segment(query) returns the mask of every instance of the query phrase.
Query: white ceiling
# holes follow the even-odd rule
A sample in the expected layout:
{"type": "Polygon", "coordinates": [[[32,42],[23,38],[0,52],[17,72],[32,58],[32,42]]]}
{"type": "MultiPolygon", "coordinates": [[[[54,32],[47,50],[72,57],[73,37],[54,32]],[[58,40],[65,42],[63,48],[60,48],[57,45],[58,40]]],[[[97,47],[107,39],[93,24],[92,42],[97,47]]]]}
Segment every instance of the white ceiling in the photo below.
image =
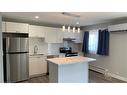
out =
{"type": "Polygon", "coordinates": [[[79,26],[83,26],[95,24],[110,22],[111,20],[124,17],[127,17],[127,12],[68,12],[70,13],[78,15],[80,15],[80,18],[71,17],[66,15],[60,14],[63,12],[2,12],[2,16],[6,18],[18,19],[23,20],[41,22],[52,24],[63,25],[63,24],[68,25],[76,25],[77,20],[79,22],[79,26]],[[35,16],[39,16],[39,19],[35,19],[35,16]]]}

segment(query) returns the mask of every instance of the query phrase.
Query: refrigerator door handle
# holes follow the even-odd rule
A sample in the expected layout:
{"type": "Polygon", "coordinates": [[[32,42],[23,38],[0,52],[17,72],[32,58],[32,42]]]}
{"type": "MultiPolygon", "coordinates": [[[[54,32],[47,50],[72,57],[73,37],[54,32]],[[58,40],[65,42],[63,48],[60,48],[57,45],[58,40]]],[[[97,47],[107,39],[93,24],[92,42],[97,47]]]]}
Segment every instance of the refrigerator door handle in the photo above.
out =
{"type": "Polygon", "coordinates": [[[10,55],[6,54],[6,72],[7,82],[11,82],[10,79],[10,63],[9,56],[10,55]]]}
{"type": "Polygon", "coordinates": [[[6,52],[10,51],[9,50],[10,44],[10,38],[8,37],[6,37],[6,52]]]}

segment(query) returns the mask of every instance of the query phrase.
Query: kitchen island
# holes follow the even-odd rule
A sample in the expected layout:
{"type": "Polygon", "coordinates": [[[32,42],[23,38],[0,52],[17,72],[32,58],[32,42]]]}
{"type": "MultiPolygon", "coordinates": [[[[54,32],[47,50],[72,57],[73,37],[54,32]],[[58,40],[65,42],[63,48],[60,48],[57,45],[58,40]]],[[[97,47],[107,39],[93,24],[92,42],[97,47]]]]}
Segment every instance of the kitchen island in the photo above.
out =
{"type": "Polygon", "coordinates": [[[95,61],[96,59],[85,57],[79,56],[75,56],[77,57],[69,57],[57,58],[47,59],[47,61],[49,65],[49,82],[52,83],[88,83],[88,76],[89,62],[95,61]]]}

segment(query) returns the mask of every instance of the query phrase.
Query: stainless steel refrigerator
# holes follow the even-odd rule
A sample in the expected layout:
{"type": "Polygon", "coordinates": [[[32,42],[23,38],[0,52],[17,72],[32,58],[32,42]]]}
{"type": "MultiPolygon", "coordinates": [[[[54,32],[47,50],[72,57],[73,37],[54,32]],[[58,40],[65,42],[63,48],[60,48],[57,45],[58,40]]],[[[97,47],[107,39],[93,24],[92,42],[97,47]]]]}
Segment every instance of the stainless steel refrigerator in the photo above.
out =
{"type": "Polygon", "coordinates": [[[29,52],[28,41],[28,34],[24,33],[3,33],[3,58],[4,74],[4,82],[16,82],[25,80],[29,78],[29,67],[28,62],[29,64],[28,56],[29,52]]]}

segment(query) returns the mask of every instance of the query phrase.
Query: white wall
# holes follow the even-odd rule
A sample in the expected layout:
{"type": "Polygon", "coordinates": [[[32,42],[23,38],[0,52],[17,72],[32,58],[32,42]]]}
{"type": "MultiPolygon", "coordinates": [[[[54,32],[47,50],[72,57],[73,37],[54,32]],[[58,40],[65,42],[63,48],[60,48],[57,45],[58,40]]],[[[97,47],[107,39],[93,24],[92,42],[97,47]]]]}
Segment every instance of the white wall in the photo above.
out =
{"type": "Polygon", "coordinates": [[[93,65],[89,67],[93,68],[92,69],[102,72],[104,71],[104,73],[106,69],[109,70],[105,72],[109,73],[112,76],[116,78],[118,78],[122,80],[127,81],[127,41],[126,43],[127,39],[127,32],[125,33],[110,33],[110,47],[109,56],[103,56],[91,55],[89,56],[97,59],[97,61],[95,62],[93,62],[89,65],[93,65]]]}
{"type": "Polygon", "coordinates": [[[96,56],[94,57],[98,59],[96,60],[98,61],[91,63],[91,65],[104,68],[104,69],[108,69],[108,72],[112,74],[113,76],[114,74],[120,77],[127,78],[127,42],[126,44],[127,38],[127,33],[123,33],[119,34],[111,33],[110,38],[110,49],[109,56],[105,57],[107,56],[96,56]]]}
{"type": "Polygon", "coordinates": [[[3,82],[3,63],[2,50],[2,31],[1,33],[2,29],[2,25],[1,22],[2,24],[1,15],[0,13],[0,83],[3,82]]]}

